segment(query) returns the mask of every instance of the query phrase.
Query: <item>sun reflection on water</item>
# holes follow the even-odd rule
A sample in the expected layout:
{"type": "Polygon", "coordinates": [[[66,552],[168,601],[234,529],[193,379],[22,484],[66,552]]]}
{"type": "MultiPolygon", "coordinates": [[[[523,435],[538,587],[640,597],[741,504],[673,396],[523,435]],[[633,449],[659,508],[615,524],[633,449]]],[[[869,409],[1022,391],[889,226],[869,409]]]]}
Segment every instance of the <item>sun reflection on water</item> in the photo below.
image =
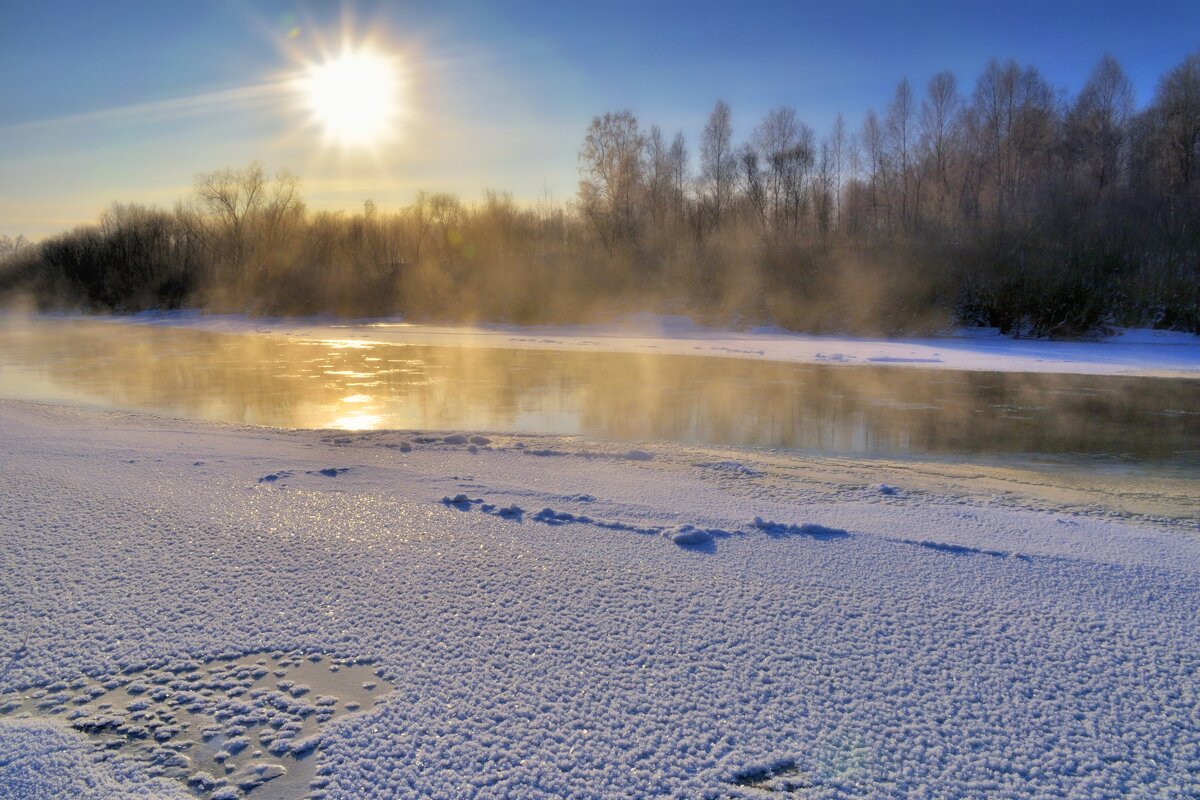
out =
{"type": "Polygon", "coordinates": [[[372,430],[379,429],[382,425],[384,417],[381,415],[362,412],[353,412],[334,419],[325,427],[342,430],[372,430]]]}
{"type": "Polygon", "coordinates": [[[0,396],[132,408],[217,421],[302,428],[466,430],[584,434],[617,439],[668,439],[709,444],[795,448],[844,453],[1036,453],[1196,463],[1200,431],[1194,423],[1200,404],[1194,381],[1155,380],[1151,392],[1145,379],[927,372],[921,369],[834,367],[695,357],[386,344],[340,339],[302,341],[58,320],[0,330],[0,396]]]}

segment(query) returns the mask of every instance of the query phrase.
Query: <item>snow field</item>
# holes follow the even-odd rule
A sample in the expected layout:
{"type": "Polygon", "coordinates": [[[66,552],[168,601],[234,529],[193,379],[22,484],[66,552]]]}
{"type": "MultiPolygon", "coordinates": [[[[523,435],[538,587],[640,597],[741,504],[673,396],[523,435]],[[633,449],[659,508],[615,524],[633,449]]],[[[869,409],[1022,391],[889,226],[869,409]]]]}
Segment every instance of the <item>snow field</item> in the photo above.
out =
{"type": "MultiPolygon", "coordinates": [[[[786,479],[788,458],[644,444],[649,461],[622,457],[629,449],[551,437],[494,437],[484,446],[381,433],[336,444],[315,433],[239,429],[5,402],[0,407],[1,657],[0,692],[261,652],[324,653],[328,659],[371,659],[392,688],[375,707],[328,722],[313,761],[324,797],[540,797],[1193,797],[1200,793],[1200,579],[1200,539],[1194,518],[1144,519],[917,490],[863,461],[846,469],[866,479],[840,485],[786,479]],[[695,531],[729,533],[689,547],[671,540],[695,531]],[[733,461],[749,470],[705,466],[733,461]]],[[[118,758],[98,762],[89,742],[60,726],[0,721],[0,784],[55,797],[155,796],[145,769],[118,758]]]]}

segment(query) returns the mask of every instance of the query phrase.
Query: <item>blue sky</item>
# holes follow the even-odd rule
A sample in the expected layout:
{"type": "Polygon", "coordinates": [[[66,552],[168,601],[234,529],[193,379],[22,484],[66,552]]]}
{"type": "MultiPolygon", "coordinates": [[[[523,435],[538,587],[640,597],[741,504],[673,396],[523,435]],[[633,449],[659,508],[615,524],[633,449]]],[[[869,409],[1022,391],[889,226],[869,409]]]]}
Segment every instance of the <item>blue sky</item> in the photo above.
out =
{"type": "Polygon", "coordinates": [[[553,3],[385,2],[140,2],[107,1],[11,3],[0,26],[0,233],[42,235],[92,219],[113,199],[169,206],[188,191],[196,172],[261,160],[271,170],[286,166],[304,179],[304,194],[314,208],[356,208],[369,197],[385,208],[410,202],[417,189],[452,191],[473,200],[487,187],[511,191],[520,199],[569,198],[575,190],[577,147],[592,114],[624,107],[672,132],[681,128],[693,144],[711,106],[720,97],[731,103],[738,140],[774,105],[788,104],[822,134],[840,110],[855,129],[868,107],[883,108],[901,77],[908,77],[919,92],[933,72],[950,68],[968,93],[980,69],[992,55],[1034,65],[1069,94],[1077,90],[1103,52],[1115,54],[1135,84],[1139,106],[1149,101],[1160,75],[1200,48],[1200,3],[1008,2],[553,3]],[[406,74],[406,110],[394,140],[372,152],[342,150],[328,142],[276,83],[339,44],[344,33],[399,55],[406,74]]]}

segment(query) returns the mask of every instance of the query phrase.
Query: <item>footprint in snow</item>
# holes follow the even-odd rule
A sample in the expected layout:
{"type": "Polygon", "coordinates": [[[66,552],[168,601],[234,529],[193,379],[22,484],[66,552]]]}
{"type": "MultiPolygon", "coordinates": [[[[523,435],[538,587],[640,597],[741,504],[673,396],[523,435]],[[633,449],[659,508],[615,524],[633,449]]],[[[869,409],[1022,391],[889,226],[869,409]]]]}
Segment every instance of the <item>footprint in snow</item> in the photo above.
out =
{"type": "Polygon", "coordinates": [[[483,499],[472,499],[466,494],[459,493],[453,496],[444,496],[441,501],[445,505],[457,508],[461,510],[469,510],[473,504],[483,504],[483,499]]]}
{"type": "Polygon", "coordinates": [[[794,759],[786,758],[772,763],[742,770],[732,776],[728,782],[736,785],[774,793],[790,793],[815,787],[808,775],[801,770],[794,759]]]}
{"type": "MultiPolygon", "coordinates": [[[[730,537],[740,532],[713,528],[702,528],[688,523],[669,528],[641,526],[622,522],[599,519],[546,507],[528,516],[533,521],[554,527],[571,524],[589,525],[607,530],[624,531],[648,535],[657,535],[667,539],[680,547],[705,552],[715,552],[716,539],[730,537]]],[[[445,505],[464,511],[469,511],[476,507],[483,513],[522,523],[526,514],[525,510],[514,504],[502,508],[493,503],[487,503],[481,498],[473,498],[461,493],[454,496],[444,496],[441,502],[445,505]]],[[[590,495],[575,496],[595,500],[590,495]]]]}
{"type": "MultiPolygon", "coordinates": [[[[341,468],[331,467],[316,470],[307,470],[304,474],[308,475],[326,477],[336,477],[350,470],[347,466],[341,468]]],[[[278,482],[293,475],[293,471],[289,470],[281,470],[262,476],[256,482],[260,484],[269,484],[278,482]]]]}
{"type": "Polygon", "coordinates": [[[751,525],[772,537],[778,537],[790,535],[801,535],[818,540],[827,540],[851,537],[850,533],[843,529],[830,527],[814,523],[790,524],[764,520],[760,517],[755,517],[751,525]]]}
{"type": "Polygon", "coordinates": [[[515,504],[501,508],[497,508],[495,504],[487,503],[480,504],[480,511],[503,518],[513,520],[519,522],[523,521],[524,510],[515,504]]]}
{"type": "Polygon", "coordinates": [[[584,516],[577,516],[569,512],[558,512],[551,508],[547,507],[534,514],[532,518],[537,521],[554,526],[575,522],[587,524],[592,521],[590,517],[584,516]]]}
{"type": "Polygon", "coordinates": [[[326,477],[336,477],[348,471],[351,468],[338,468],[331,467],[313,471],[306,471],[306,474],[313,475],[318,475],[326,477]]]}
{"type": "Polygon", "coordinates": [[[1020,553],[980,548],[965,545],[932,541],[910,540],[900,540],[905,543],[954,556],[986,556],[996,558],[1010,558],[1025,561],[1031,560],[1029,556],[1020,553]]]}

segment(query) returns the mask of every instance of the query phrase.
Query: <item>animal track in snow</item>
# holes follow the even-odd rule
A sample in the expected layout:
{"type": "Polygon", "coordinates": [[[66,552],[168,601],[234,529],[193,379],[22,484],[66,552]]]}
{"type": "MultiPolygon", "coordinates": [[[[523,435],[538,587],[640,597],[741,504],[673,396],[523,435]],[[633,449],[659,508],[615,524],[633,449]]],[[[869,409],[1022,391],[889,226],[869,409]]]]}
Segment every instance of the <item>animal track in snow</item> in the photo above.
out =
{"type": "Polygon", "coordinates": [[[844,529],[829,527],[815,523],[789,524],[764,520],[760,517],[755,517],[751,526],[773,537],[796,535],[806,536],[818,540],[826,540],[846,538],[852,537],[850,533],[844,529]]]}

